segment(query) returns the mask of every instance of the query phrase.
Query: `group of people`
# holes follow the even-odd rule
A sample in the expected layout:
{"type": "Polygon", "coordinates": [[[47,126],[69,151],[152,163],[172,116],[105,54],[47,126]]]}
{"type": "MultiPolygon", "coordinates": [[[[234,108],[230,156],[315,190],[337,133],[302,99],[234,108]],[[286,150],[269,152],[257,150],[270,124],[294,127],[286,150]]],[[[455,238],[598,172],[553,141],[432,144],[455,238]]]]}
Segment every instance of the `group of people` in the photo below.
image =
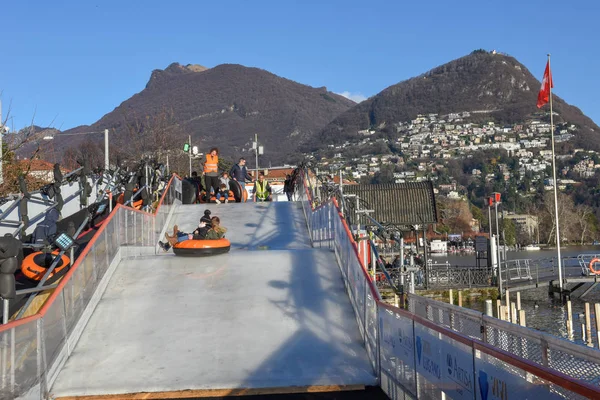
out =
{"type": "MultiPolygon", "coordinates": [[[[215,147],[209,150],[204,163],[203,171],[207,196],[214,193],[217,204],[229,202],[229,193],[230,181],[233,180],[239,183],[241,189],[245,191],[246,183],[254,183],[252,198],[254,202],[272,201],[272,189],[268,181],[265,180],[264,174],[260,173],[257,179],[253,180],[247,170],[245,158],[240,158],[238,163],[234,164],[228,173],[224,171],[220,176],[218,170],[218,149],[215,147]]],[[[291,176],[288,173],[284,185],[284,193],[286,193],[288,200],[291,201],[294,189],[291,176]]]]}
{"type": "Polygon", "coordinates": [[[172,235],[165,233],[166,242],[159,241],[159,246],[166,252],[173,246],[178,243],[188,240],[215,240],[223,238],[228,229],[220,225],[220,218],[216,216],[211,217],[211,211],[206,209],[199,222],[198,227],[191,233],[186,233],[179,230],[177,225],[174,226],[172,235]]]}

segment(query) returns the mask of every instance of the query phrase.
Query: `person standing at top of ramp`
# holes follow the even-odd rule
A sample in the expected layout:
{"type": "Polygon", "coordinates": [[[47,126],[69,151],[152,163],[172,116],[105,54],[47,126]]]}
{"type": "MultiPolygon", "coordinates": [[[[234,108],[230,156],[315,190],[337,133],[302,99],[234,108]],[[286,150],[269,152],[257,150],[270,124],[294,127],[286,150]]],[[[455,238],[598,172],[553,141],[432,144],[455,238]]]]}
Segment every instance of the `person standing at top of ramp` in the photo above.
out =
{"type": "Polygon", "coordinates": [[[211,195],[211,188],[213,189],[215,197],[218,194],[219,190],[218,158],[218,149],[215,147],[210,149],[210,150],[206,157],[204,165],[203,174],[205,178],[205,183],[207,202],[211,195]]]}
{"type": "Polygon", "coordinates": [[[292,197],[294,192],[294,183],[292,178],[290,174],[287,174],[284,182],[284,186],[283,190],[287,197],[288,201],[292,201],[292,197]]]}
{"type": "Polygon", "coordinates": [[[246,168],[246,161],[244,158],[240,158],[238,164],[233,165],[229,173],[231,178],[239,183],[243,190],[245,190],[245,185],[246,181],[252,181],[252,177],[249,174],[246,168]]]}

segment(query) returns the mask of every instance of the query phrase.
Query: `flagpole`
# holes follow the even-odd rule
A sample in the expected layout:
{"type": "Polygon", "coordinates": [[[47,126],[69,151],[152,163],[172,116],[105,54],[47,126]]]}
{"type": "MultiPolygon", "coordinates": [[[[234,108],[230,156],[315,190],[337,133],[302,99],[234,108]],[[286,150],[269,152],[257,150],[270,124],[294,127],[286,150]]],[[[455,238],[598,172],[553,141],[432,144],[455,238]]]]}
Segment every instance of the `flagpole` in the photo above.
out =
{"type": "MultiPolygon", "coordinates": [[[[562,264],[561,255],[560,238],[559,223],[558,204],[557,187],[558,185],[556,175],[555,155],[554,132],[553,114],[552,97],[552,84],[548,83],[549,91],[550,116],[551,130],[552,159],[554,191],[555,224],[556,234],[556,239],[558,263],[559,282],[560,292],[562,297],[563,284],[562,277],[562,264]]],[[[550,54],[548,54],[548,66],[550,73],[551,78],[550,58],[550,54]]]]}

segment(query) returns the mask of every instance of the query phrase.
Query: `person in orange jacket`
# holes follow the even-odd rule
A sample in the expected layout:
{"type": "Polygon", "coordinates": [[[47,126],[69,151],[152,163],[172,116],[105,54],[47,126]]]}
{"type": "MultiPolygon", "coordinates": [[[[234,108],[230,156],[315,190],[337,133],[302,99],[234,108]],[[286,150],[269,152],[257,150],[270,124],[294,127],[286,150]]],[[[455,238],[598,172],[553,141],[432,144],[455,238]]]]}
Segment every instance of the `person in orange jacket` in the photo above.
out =
{"type": "Polygon", "coordinates": [[[218,169],[218,148],[215,147],[210,149],[209,153],[206,156],[204,166],[203,173],[205,180],[205,185],[207,201],[208,202],[211,196],[211,187],[214,192],[215,197],[219,191],[220,183],[218,169]]]}

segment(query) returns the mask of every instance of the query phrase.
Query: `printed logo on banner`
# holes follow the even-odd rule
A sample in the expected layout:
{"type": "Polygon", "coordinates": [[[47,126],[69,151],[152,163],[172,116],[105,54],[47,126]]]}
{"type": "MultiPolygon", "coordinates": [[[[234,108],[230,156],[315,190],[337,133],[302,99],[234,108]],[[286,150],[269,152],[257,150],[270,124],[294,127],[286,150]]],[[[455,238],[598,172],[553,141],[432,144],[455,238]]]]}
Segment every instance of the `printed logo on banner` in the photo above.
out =
{"type": "Polygon", "coordinates": [[[441,369],[440,365],[436,362],[433,356],[431,343],[427,340],[417,336],[416,346],[419,362],[422,366],[425,371],[439,379],[441,378],[441,369]]]}
{"type": "MultiPolygon", "coordinates": [[[[492,375],[488,375],[484,370],[478,370],[478,380],[481,398],[483,400],[488,400],[491,387],[491,396],[490,400],[508,400],[508,386],[506,380],[492,375]]],[[[533,394],[526,389],[528,388],[523,388],[528,394],[533,394]]],[[[538,394],[542,394],[541,392],[538,394]]]]}
{"type": "Polygon", "coordinates": [[[402,328],[398,328],[398,336],[399,344],[405,348],[412,351],[414,348],[414,344],[413,339],[411,335],[407,335],[402,328]]]}
{"type": "MultiPolygon", "coordinates": [[[[383,335],[383,342],[389,345],[393,348],[395,348],[396,347],[393,333],[391,327],[392,326],[386,325],[382,331],[383,335]]],[[[383,326],[383,319],[380,325],[383,326]]]]}
{"type": "Polygon", "coordinates": [[[488,377],[487,373],[482,370],[479,370],[478,375],[478,380],[481,398],[483,400],[487,400],[488,398],[489,388],[488,381],[488,377]]]}
{"type": "MultiPolygon", "coordinates": [[[[465,365],[461,366],[459,362],[461,358],[447,352],[446,362],[447,366],[448,375],[451,380],[455,382],[461,387],[467,390],[468,392],[473,393],[472,370],[469,370],[465,365]]],[[[464,394],[462,390],[458,389],[457,391],[462,394],[464,394]]]]}

